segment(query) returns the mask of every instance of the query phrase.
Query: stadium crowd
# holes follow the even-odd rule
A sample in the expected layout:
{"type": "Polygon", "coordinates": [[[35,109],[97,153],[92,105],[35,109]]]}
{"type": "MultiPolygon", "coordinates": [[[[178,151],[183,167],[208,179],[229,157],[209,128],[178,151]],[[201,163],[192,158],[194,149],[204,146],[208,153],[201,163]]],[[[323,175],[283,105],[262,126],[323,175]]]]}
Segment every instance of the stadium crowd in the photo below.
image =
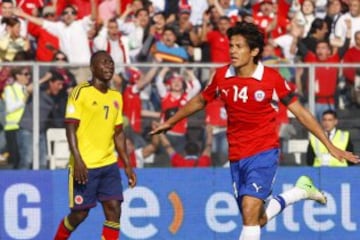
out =
{"type": "MultiPolygon", "coordinates": [[[[211,166],[222,166],[227,163],[226,112],[221,100],[215,100],[195,119],[183,120],[165,134],[150,137],[148,133],[153,125],[171,116],[206,85],[213,69],[181,67],[183,63],[212,63],[221,64],[229,62],[229,42],[226,32],[229,27],[241,21],[253,22],[263,30],[266,40],[262,61],[266,64],[287,63],[286,67],[279,67],[280,73],[297,92],[303,101],[307,102],[309,73],[306,68],[296,67],[297,63],[360,63],[360,0],[159,0],[2,0],[0,22],[0,62],[20,62],[33,61],[55,63],[50,67],[40,67],[41,94],[40,101],[40,150],[46,158],[46,130],[53,127],[62,128],[68,94],[77,83],[88,81],[91,77],[88,65],[91,54],[99,50],[105,50],[113,57],[116,67],[112,82],[112,86],[123,93],[128,149],[133,167],[156,166],[192,167],[211,166]],[[140,63],[166,63],[179,64],[179,67],[135,67],[140,63]],[[63,67],[60,63],[71,63],[73,67],[63,67]]],[[[19,146],[28,146],[31,142],[32,101],[31,64],[27,66],[12,66],[0,65],[0,120],[2,127],[0,135],[0,161],[9,163],[15,168],[30,169],[32,160],[28,157],[29,151],[20,151],[19,146]]],[[[320,120],[324,111],[339,108],[339,93],[345,105],[350,108],[360,108],[360,65],[356,68],[317,67],[315,71],[316,104],[315,111],[316,117],[320,120]]],[[[280,105],[279,133],[282,125],[289,122],[285,107],[280,105]]],[[[47,167],[43,159],[41,168],[47,167]]]]}

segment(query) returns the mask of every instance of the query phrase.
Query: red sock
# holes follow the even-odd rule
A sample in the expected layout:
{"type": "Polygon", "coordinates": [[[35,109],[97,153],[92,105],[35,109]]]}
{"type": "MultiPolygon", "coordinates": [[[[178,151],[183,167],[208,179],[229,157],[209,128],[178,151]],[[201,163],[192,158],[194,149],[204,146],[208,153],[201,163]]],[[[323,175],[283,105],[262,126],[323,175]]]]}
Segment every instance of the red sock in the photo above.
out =
{"type": "Polygon", "coordinates": [[[72,232],[74,229],[68,222],[67,217],[65,217],[60,223],[58,227],[58,229],[54,238],[54,240],[67,240],[70,236],[72,232]]]}
{"type": "Polygon", "coordinates": [[[120,224],[115,222],[109,221],[105,221],[103,226],[102,235],[102,239],[105,240],[118,240],[119,238],[119,234],[120,224]]]}

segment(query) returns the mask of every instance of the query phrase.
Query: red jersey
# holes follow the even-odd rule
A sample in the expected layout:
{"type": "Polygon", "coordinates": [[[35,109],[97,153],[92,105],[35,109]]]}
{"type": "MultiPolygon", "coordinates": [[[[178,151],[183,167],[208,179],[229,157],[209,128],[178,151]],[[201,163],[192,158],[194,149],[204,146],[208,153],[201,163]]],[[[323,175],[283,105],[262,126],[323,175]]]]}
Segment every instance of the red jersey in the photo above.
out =
{"type": "MultiPolygon", "coordinates": [[[[179,98],[175,98],[174,96],[169,93],[162,99],[161,104],[161,110],[162,108],[161,118],[162,120],[166,120],[175,114],[179,108],[183,107],[187,102],[187,95],[186,93],[182,94],[179,98]]],[[[185,118],[174,125],[172,129],[167,132],[172,133],[183,135],[186,133],[187,125],[187,118],[185,118]]]]}
{"type": "MultiPolygon", "coordinates": [[[[334,67],[317,67],[315,70],[315,85],[316,89],[315,94],[317,103],[332,104],[336,102],[334,97],[336,89],[338,77],[338,69],[334,67]]],[[[304,62],[309,63],[340,63],[340,59],[337,53],[329,57],[327,60],[323,61],[318,60],[316,56],[312,51],[308,51],[304,59],[304,62]]]]}
{"type": "Polygon", "coordinates": [[[38,9],[44,6],[44,2],[41,0],[17,0],[17,7],[21,8],[24,12],[30,15],[32,15],[32,13],[34,9],[38,9]]]}
{"type": "MultiPolygon", "coordinates": [[[[348,49],[345,54],[343,58],[343,62],[346,63],[360,63],[360,49],[355,47],[351,47],[353,48],[348,49]]],[[[346,79],[349,83],[354,84],[355,76],[355,68],[344,68],[344,72],[343,72],[346,79]]]]}
{"type": "Polygon", "coordinates": [[[211,62],[220,63],[226,63],[230,62],[230,58],[229,51],[230,53],[229,46],[229,40],[227,36],[222,34],[218,31],[214,30],[207,33],[207,41],[209,44],[210,48],[211,62]]]}
{"type": "Polygon", "coordinates": [[[28,24],[28,31],[31,35],[37,39],[36,58],[37,61],[49,62],[53,60],[54,55],[54,51],[58,50],[60,48],[59,43],[59,39],[55,36],[47,31],[43,28],[37,25],[30,22],[28,24]]]}
{"type": "Polygon", "coordinates": [[[140,133],[142,129],[141,120],[141,101],[138,90],[137,92],[136,89],[136,85],[131,85],[127,86],[123,94],[123,113],[128,119],[130,125],[133,131],[137,133],[140,133]]]}
{"type": "Polygon", "coordinates": [[[220,98],[216,98],[216,99],[210,102],[206,105],[205,111],[206,115],[206,119],[205,120],[207,124],[218,127],[226,127],[227,123],[227,115],[224,103],[220,98]]]}
{"type": "Polygon", "coordinates": [[[279,99],[287,99],[289,104],[293,102],[297,99],[293,94],[293,92],[286,82],[276,70],[266,67],[259,63],[252,77],[245,78],[236,76],[234,67],[228,65],[217,69],[209,85],[203,90],[202,95],[207,102],[209,102],[218,96],[224,101],[226,110],[228,115],[227,136],[229,145],[229,161],[237,161],[270,149],[279,147],[278,126],[276,119],[278,115],[276,103],[279,99]]]}
{"type": "Polygon", "coordinates": [[[203,155],[199,157],[193,156],[187,156],[185,157],[177,153],[176,153],[171,156],[171,163],[173,167],[209,167],[211,164],[211,160],[209,156],[203,155]]]}
{"type": "Polygon", "coordinates": [[[268,34],[265,34],[265,41],[266,40],[269,38],[267,37],[276,38],[286,33],[287,30],[286,30],[288,22],[289,21],[285,18],[281,16],[272,15],[270,16],[265,16],[260,12],[252,17],[254,17],[254,23],[260,27],[264,33],[265,33],[265,29],[268,28],[268,27],[275,17],[277,17],[277,24],[275,28],[268,34]]]}

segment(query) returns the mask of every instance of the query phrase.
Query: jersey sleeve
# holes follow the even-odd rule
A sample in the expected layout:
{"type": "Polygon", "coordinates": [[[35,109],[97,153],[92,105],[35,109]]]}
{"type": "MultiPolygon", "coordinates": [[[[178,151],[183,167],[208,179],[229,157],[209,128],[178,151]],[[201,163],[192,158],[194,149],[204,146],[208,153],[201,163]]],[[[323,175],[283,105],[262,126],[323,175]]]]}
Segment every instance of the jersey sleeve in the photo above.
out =
{"type": "Polygon", "coordinates": [[[293,88],[291,88],[289,84],[287,82],[278,72],[274,71],[275,72],[274,76],[275,82],[275,87],[276,93],[280,101],[286,106],[297,100],[297,97],[295,93],[293,88]]]}
{"type": "Polygon", "coordinates": [[[208,85],[205,88],[201,93],[204,98],[206,102],[210,102],[211,101],[217,97],[217,92],[218,88],[217,83],[217,76],[216,71],[210,78],[208,85]]]}
{"type": "Polygon", "coordinates": [[[83,94],[80,94],[80,89],[77,87],[73,89],[73,90],[68,98],[67,103],[65,117],[65,121],[68,122],[76,121],[80,121],[81,114],[83,109],[82,110],[82,105],[81,103],[83,94]]]}

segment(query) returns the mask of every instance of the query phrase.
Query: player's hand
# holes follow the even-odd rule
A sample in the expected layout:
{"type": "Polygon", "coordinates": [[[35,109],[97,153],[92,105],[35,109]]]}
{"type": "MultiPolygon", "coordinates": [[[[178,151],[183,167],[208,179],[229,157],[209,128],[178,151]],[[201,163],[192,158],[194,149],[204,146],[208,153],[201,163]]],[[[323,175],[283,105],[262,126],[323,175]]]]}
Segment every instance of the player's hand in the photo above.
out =
{"type": "Polygon", "coordinates": [[[134,172],[131,166],[125,168],[125,172],[127,176],[128,180],[128,185],[132,188],[136,186],[137,182],[136,174],[134,172]]]}
{"type": "Polygon", "coordinates": [[[74,177],[75,181],[79,184],[86,184],[88,180],[88,170],[85,164],[82,160],[75,160],[74,169],[74,177]]]}
{"type": "Polygon", "coordinates": [[[149,134],[152,135],[159,134],[168,130],[172,128],[172,126],[170,124],[164,123],[162,124],[161,124],[152,130],[149,134]]]}
{"type": "Polygon", "coordinates": [[[347,160],[347,161],[351,162],[355,164],[359,164],[360,162],[359,156],[357,155],[355,155],[351,152],[341,150],[335,147],[331,148],[333,149],[329,149],[330,154],[335,158],[342,162],[347,160]]]}

